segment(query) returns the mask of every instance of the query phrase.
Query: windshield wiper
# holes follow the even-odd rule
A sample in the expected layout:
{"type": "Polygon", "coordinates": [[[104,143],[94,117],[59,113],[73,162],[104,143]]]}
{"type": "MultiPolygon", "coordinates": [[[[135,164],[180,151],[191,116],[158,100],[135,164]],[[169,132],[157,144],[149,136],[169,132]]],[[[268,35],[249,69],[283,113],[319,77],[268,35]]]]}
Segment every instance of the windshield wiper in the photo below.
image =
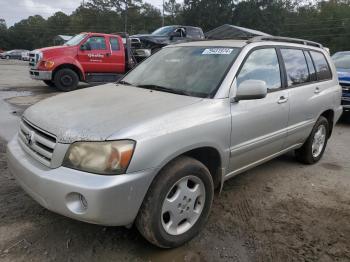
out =
{"type": "Polygon", "coordinates": [[[131,86],[132,84],[128,82],[122,80],[116,83],[119,84],[131,86]]]}
{"type": "Polygon", "coordinates": [[[190,92],[183,90],[178,90],[170,88],[164,87],[161,86],[148,84],[149,85],[138,85],[138,87],[148,89],[157,91],[161,91],[171,93],[182,95],[191,96],[193,96],[194,95],[190,92]]]}

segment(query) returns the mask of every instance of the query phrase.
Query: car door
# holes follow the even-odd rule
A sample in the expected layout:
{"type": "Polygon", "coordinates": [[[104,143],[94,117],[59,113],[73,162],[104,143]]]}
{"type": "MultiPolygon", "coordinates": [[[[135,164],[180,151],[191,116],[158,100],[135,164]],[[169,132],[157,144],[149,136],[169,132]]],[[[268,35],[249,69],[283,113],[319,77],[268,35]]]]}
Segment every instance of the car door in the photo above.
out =
{"type": "MultiPolygon", "coordinates": [[[[309,52],[310,51],[294,48],[281,48],[281,55],[283,59],[283,64],[285,68],[286,74],[287,85],[289,89],[290,113],[288,128],[288,137],[286,141],[286,147],[288,147],[303,143],[310,133],[317,119],[322,112],[323,105],[332,104],[332,101],[326,101],[333,99],[333,95],[327,94],[327,83],[323,81],[321,83],[318,79],[322,78],[326,79],[331,76],[328,65],[325,58],[323,64],[319,66],[325,70],[326,70],[324,74],[319,76],[313,60],[309,52]]],[[[323,54],[317,52],[314,56],[322,59],[323,54]]]]}
{"type": "Polygon", "coordinates": [[[125,52],[124,47],[122,41],[122,39],[117,37],[109,37],[110,53],[106,58],[106,62],[110,64],[110,65],[107,72],[114,73],[121,73],[119,74],[125,73],[125,62],[126,64],[125,57],[125,52]]]}
{"type": "Polygon", "coordinates": [[[273,47],[254,49],[246,58],[237,75],[235,83],[238,90],[241,84],[246,80],[261,80],[265,82],[268,89],[268,93],[266,97],[262,99],[241,101],[231,103],[232,127],[230,157],[230,168],[231,174],[240,171],[268,158],[281,151],[287,135],[286,130],[288,122],[289,107],[288,96],[288,91],[284,89],[282,83],[283,75],[280,67],[277,50],[273,47]]]}
{"type": "Polygon", "coordinates": [[[82,44],[78,52],[78,59],[84,69],[85,73],[104,73],[108,71],[110,67],[107,57],[109,56],[110,52],[109,48],[107,44],[105,36],[96,36],[92,35],[84,42],[82,44]]]}

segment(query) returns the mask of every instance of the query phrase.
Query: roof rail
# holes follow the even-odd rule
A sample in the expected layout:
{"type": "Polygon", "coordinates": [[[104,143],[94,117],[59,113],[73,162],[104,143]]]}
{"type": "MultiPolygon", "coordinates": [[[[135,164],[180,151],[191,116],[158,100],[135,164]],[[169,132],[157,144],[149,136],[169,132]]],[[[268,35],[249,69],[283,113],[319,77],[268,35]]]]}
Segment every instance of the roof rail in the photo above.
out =
{"type": "Polygon", "coordinates": [[[249,43],[264,41],[269,41],[284,42],[300,44],[305,45],[313,46],[321,48],[323,48],[323,45],[319,43],[307,40],[301,39],[284,37],[274,36],[257,36],[248,40],[248,44],[249,43]]]}

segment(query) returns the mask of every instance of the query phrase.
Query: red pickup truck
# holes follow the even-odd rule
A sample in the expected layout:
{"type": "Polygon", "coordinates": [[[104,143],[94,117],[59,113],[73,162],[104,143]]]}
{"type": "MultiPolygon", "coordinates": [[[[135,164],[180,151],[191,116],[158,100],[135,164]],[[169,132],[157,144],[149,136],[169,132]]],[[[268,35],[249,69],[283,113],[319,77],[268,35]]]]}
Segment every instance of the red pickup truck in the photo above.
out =
{"type": "Polygon", "coordinates": [[[76,89],[79,82],[109,82],[116,81],[135,65],[135,60],[131,52],[130,41],[127,34],[80,33],[72,38],[62,46],[49,47],[35,50],[29,54],[30,77],[34,79],[43,81],[50,86],[54,86],[63,91],[70,91],[76,89]]]}

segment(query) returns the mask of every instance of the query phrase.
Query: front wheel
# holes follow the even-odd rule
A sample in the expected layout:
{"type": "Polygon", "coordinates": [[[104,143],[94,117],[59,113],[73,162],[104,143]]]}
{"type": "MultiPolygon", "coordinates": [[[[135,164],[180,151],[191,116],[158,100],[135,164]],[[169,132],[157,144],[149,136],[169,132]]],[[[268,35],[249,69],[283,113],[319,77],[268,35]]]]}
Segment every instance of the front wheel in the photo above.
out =
{"type": "Polygon", "coordinates": [[[56,72],[54,76],[54,83],[57,88],[63,91],[72,91],[78,88],[79,78],[76,72],[68,68],[63,68],[56,72]]]}
{"type": "Polygon", "coordinates": [[[213,181],[209,170],[200,162],[192,158],[183,156],[174,160],[165,167],[154,180],[145,198],[136,220],[136,225],[139,231],[148,241],[161,248],[173,248],[179,246],[195,237],[204,226],[207,220],[213,200],[214,190],[213,181]]]}
{"type": "Polygon", "coordinates": [[[306,141],[301,148],[295,151],[296,156],[299,161],[305,164],[313,164],[318,162],[322,157],[326,148],[329,132],[329,122],[325,117],[321,116],[317,121],[310,135],[306,141]]]}

